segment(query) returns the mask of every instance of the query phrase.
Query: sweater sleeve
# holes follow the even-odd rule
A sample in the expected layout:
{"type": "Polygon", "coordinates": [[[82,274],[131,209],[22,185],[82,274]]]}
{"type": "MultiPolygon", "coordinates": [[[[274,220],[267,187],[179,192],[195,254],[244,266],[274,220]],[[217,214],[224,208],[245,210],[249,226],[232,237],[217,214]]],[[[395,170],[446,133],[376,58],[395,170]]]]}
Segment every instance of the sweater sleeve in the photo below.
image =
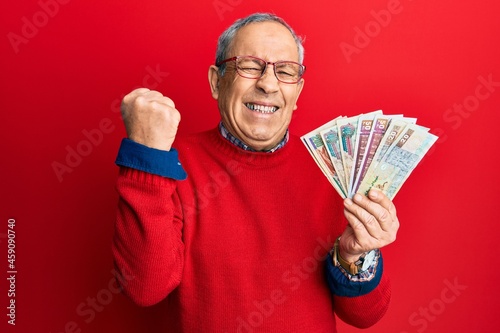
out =
{"type": "Polygon", "coordinates": [[[182,212],[176,192],[176,180],[122,166],[118,178],[116,187],[119,197],[114,239],[112,248],[115,264],[118,270],[126,272],[133,277],[126,284],[122,283],[123,290],[133,301],[142,306],[153,305],[163,299],[180,284],[183,271],[184,254],[184,245],[182,241],[182,212]]]}
{"type": "Polygon", "coordinates": [[[186,179],[187,175],[182,166],[178,158],[178,154],[177,150],[173,148],[169,151],[165,151],[152,148],[145,146],[127,138],[124,138],[121,143],[119,151],[115,163],[120,166],[129,167],[138,170],[178,180],[182,180],[186,179]]]}
{"type": "Polygon", "coordinates": [[[374,267],[375,270],[371,279],[367,281],[353,281],[349,279],[349,274],[345,272],[340,268],[333,265],[330,254],[327,259],[327,278],[329,286],[333,294],[334,309],[338,317],[348,324],[358,328],[367,328],[375,324],[383,317],[387,310],[390,302],[391,294],[390,280],[383,274],[383,260],[380,253],[374,267]]]}

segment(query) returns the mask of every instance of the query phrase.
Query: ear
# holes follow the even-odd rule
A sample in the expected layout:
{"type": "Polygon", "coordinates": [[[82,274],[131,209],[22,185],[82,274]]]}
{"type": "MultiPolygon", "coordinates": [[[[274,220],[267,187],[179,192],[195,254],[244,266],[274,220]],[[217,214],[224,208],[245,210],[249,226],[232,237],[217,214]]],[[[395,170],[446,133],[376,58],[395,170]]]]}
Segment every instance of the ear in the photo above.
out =
{"type": "Polygon", "coordinates": [[[297,98],[296,96],[295,104],[293,108],[294,112],[298,107],[297,104],[296,104],[305,83],[304,79],[302,78],[297,84],[297,98]]]}
{"type": "Polygon", "coordinates": [[[212,96],[214,99],[218,99],[219,93],[219,84],[220,78],[219,74],[218,67],[214,65],[209,66],[208,77],[211,90],[212,96]]]}

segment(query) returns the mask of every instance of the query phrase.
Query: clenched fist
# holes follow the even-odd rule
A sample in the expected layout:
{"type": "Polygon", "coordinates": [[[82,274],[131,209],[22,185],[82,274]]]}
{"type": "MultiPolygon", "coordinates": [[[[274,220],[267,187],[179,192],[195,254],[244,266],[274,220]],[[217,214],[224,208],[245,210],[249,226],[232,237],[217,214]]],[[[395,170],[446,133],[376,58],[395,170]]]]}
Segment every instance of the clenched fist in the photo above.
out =
{"type": "Polygon", "coordinates": [[[170,150],[176,135],[179,122],[180,122],[180,114],[175,108],[174,102],[169,98],[156,91],[150,90],[145,87],[134,90],[124,97],[121,106],[121,111],[128,138],[136,142],[152,148],[168,151],[170,150]]]}

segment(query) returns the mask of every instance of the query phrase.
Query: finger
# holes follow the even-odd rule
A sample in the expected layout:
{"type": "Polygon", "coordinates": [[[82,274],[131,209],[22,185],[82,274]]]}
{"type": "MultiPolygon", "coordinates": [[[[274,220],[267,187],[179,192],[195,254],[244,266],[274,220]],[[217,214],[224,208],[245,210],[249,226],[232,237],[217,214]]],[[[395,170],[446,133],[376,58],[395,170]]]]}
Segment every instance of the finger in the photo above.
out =
{"type": "MultiPolygon", "coordinates": [[[[347,208],[347,206],[344,210],[344,216],[345,216],[347,220],[349,225],[357,236],[362,236],[363,234],[366,235],[367,231],[365,226],[358,216],[356,211],[351,207],[347,208]]],[[[359,240],[359,237],[355,237],[358,238],[359,240]]]]}
{"type": "MultiPolygon", "coordinates": [[[[356,202],[354,202],[350,199],[346,199],[344,204],[346,212],[345,214],[351,226],[358,236],[363,236],[363,228],[366,232],[365,236],[369,235],[374,238],[380,238],[382,233],[384,232],[380,223],[376,215],[366,209],[366,208],[370,203],[363,202],[364,207],[356,202]]],[[[371,205],[378,205],[372,202],[371,205]]],[[[368,202],[369,200],[365,198],[368,202]]]]}
{"type": "Polygon", "coordinates": [[[140,102],[152,103],[150,102],[155,102],[168,106],[172,108],[175,108],[175,104],[172,99],[168,97],[157,91],[152,90],[148,90],[138,96],[137,99],[143,100],[140,102]]]}
{"type": "MultiPolygon", "coordinates": [[[[128,104],[137,112],[145,112],[147,113],[151,111],[162,112],[166,109],[175,109],[175,106],[173,102],[170,98],[164,96],[160,93],[155,91],[149,91],[144,94],[139,95],[128,104]]],[[[124,102],[127,102],[124,98],[124,102]]]]}
{"type": "Polygon", "coordinates": [[[356,200],[360,199],[363,203],[366,210],[375,217],[382,232],[372,231],[369,232],[382,241],[384,246],[395,241],[400,224],[396,214],[396,209],[391,200],[380,191],[373,189],[373,193],[369,194],[370,199],[362,196],[354,198],[356,200]],[[379,203],[372,201],[376,199],[379,203]]]}
{"type": "Polygon", "coordinates": [[[175,108],[175,104],[172,99],[169,98],[165,96],[162,96],[161,101],[165,104],[173,108],[175,108]]]}
{"type": "Polygon", "coordinates": [[[150,90],[146,88],[138,88],[134,90],[125,95],[122,100],[122,106],[125,104],[127,104],[136,99],[136,97],[144,94],[150,90]]]}
{"type": "Polygon", "coordinates": [[[392,214],[396,215],[396,210],[395,206],[391,200],[381,191],[377,189],[373,188],[372,188],[368,194],[368,196],[372,201],[376,202],[380,205],[386,209],[392,214]]]}
{"type": "Polygon", "coordinates": [[[363,221],[372,222],[364,219],[368,218],[369,219],[374,218],[381,227],[386,230],[390,227],[390,223],[396,215],[395,208],[391,201],[381,192],[376,190],[371,193],[371,197],[369,198],[360,194],[355,194],[352,200],[370,215],[366,217],[366,213],[359,212],[364,217],[363,221]],[[372,198],[381,201],[380,203],[376,201],[372,200],[372,198]]]}
{"type": "Polygon", "coordinates": [[[142,102],[157,101],[161,101],[167,105],[172,107],[176,107],[173,101],[158,91],[147,89],[149,88],[137,88],[125,96],[124,99],[125,102],[134,101],[138,99],[142,102]]]}
{"type": "Polygon", "coordinates": [[[145,96],[145,94],[149,93],[151,90],[147,88],[138,88],[133,90],[123,97],[122,103],[129,104],[129,103],[134,101],[140,96],[145,96]]]}
{"type": "Polygon", "coordinates": [[[150,91],[150,89],[142,87],[143,88],[137,88],[130,92],[129,95],[135,96],[144,94],[150,91]]]}
{"type": "Polygon", "coordinates": [[[352,242],[349,246],[352,253],[360,253],[365,252],[370,249],[376,248],[377,238],[373,237],[368,230],[363,222],[359,220],[357,216],[351,212],[345,208],[344,214],[348,222],[348,225],[346,231],[349,227],[354,235],[352,242]]]}

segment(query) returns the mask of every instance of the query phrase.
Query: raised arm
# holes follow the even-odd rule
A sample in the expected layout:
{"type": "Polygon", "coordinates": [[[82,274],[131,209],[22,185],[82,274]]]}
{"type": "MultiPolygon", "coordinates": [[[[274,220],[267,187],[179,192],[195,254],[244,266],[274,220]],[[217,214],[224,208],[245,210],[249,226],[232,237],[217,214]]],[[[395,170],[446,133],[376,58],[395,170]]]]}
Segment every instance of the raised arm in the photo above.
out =
{"type": "Polygon", "coordinates": [[[113,249],[115,264],[119,270],[124,270],[134,277],[122,285],[126,294],[138,304],[143,306],[152,305],[162,300],[179,284],[182,277],[184,257],[184,246],[182,242],[182,213],[176,192],[177,181],[186,178],[185,173],[177,159],[177,152],[171,148],[176,134],[180,116],[172,101],[158,92],[142,88],[133,91],[124,98],[122,104],[122,114],[129,139],[123,139],[116,162],[121,167],[116,187],[119,197],[113,249]]]}

